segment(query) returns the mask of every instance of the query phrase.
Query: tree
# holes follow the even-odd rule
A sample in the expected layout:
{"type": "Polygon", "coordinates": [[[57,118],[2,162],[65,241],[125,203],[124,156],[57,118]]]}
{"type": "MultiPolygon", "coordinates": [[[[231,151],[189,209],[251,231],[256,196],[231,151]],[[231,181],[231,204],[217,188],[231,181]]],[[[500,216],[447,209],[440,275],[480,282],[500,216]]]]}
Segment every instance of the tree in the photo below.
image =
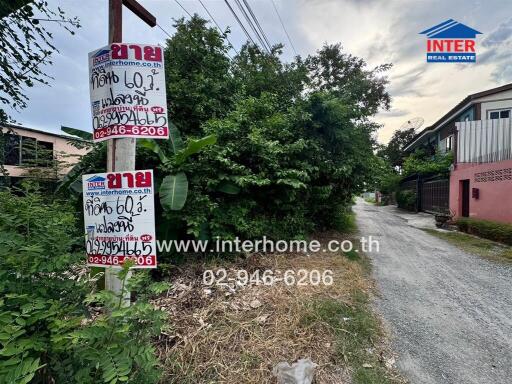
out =
{"type": "Polygon", "coordinates": [[[396,130],[393,135],[388,144],[378,151],[378,155],[386,159],[393,167],[401,167],[407,154],[404,152],[404,148],[413,140],[416,135],[415,128],[411,128],[404,130],[396,130]]]}
{"type": "Polygon", "coordinates": [[[200,125],[211,118],[224,116],[231,107],[233,96],[232,77],[230,73],[230,61],[227,55],[229,48],[226,39],[226,34],[220,34],[215,28],[207,26],[207,21],[195,15],[190,20],[178,19],[174,25],[177,31],[173,37],[167,40],[165,51],[165,66],[169,115],[174,124],[184,133],[195,136],[200,136],[200,125]]]}
{"type": "MultiPolygon", "coordinates": [[[[57,23],[74,35],[74,28],[80,27],[78,18],[67,18],[60,8],[55,11],[51,9],[45,0],[0,0],[0,103],[4,106],[8,106],[17,111],[26,107],[28,99],[23,93],[23,87],[32,87],[35,83],[48,84],[49,77],[42,68],[45,64],[51,64],[51,55],[58,51],[52,43],[52,34],[47,31],[41,23],[48,19],[57,23]]],[[[4,108],[0,107],[0,148],[4,147],[4,132],[3,127],[10,119],[4,108]]],[[[0,153],[0,175],[6,175],[7,173],[4,167],[3,153],[0,153]]]]}
{"type": "MultiPolygon", "coordinates": [[[[50,77],[43,69],[44,65],[52,63],[51,58],[52,54],[58,51],[52,42],[53,35],[42,25],[49,20],[57,23],[74,35],[74,29],[81,26],[77,18],[67,18],[60,8],[56,10],[51,9],[47,2],[43,0],[28,1],[24,0],[9,1],[1,0],[0,5],[1,13],[0,28],[0,100],[3,105],[8,105],[14,109],[24,109],[27,104],[27,98],[22,91],[23,87],[31,87],[36,83],[47,84],[50,77]]],[[[0,108],[0,123],[5,123],[8,117],[4,110],[0,108]]]]}
{"type": "Polygon", "coordinates": [[[388,81],[382,74],[391,68],[391,64],[384,64],[368,70],[364,60],[342,52],[341,44],[330,45],[326,44],[317,54],[309,57],[306,61],[309,71],[312,91],[328,91],[345,100],[352,107],[348,111],[353,118],[364,118],[375,114],[380,109],[388,109],[390,104],[390,97],[385,88],[388,81]]]}

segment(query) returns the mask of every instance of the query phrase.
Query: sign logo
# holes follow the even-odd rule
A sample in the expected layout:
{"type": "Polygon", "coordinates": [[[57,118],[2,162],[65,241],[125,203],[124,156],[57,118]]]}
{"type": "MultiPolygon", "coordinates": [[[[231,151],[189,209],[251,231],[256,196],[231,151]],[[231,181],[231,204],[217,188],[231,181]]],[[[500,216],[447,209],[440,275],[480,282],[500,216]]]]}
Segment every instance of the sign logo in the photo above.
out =
{"type": "Polygon", "coordinates": [[[101,190],[105,189],[105,178],[100,176],[95,176],[86,180],[87,182],[87,189],[90,190],[101,190]]]}
{"type": "Polygon", "coordinates": [[[93,114],[99,114],[100,110],[100,101],[94,101],[92,104],[92,108],[93,114]]]}
{"type": "Polygon", "coordinates": [[[427,62],[476,62],[476,35],[482,33],[452,19],[450,19],[444,22],[425,30],[419,33],[427,36],[427,62]]]}
{"type": "Polygon", "coordinates": [[[101,64],[110,60],[110,50],[106,49],[99,49],[93,56],[93,66],[97,66],[97,65],[101,64]]]}

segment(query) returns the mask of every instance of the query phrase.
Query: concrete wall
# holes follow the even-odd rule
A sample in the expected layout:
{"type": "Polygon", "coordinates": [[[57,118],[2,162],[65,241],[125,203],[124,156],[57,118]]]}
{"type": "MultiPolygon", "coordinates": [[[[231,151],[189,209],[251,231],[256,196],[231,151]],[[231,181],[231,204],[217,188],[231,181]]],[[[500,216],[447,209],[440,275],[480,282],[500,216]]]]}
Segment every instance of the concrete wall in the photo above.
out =
{"type": "MultiPolygon", "coordinates": [[[[84,149],[78,149],[72,145],[69,144],[69,139],[58,135],[53,135],[48,133],[20,128],[13,128],[15,127],[9,129],[18,135],[33,138],[40,141],[49,142],[53,143],[54,155],[60,161],[65,162],[65,167],[62,169],[61,174],[67,173],[71,167],[79,161],[80,156],[88,152],[84,149]]],[[[27,172],[27,168],[22,166],[5,165],[5,169],[9,172],[9,176],[15,177],[26,176],[27,172]]],[[[3,132],[7,132],[5,128],[3,132]]]]}
{"type": "Polygon", "coordinates": [[[498,162],[478,164],[474,163],[464,164],[457,164],[451,174],[450,179],[450,209],[459,218],[462,214],[462,188],[460,184],[462,180],[469,179],[470,189],[469,217],[475,218],[508,223],[512,223],[512,160],[498,162]],[[473,198],[471,192],[473,188],[479,188],[479,199],[473,198]]]}

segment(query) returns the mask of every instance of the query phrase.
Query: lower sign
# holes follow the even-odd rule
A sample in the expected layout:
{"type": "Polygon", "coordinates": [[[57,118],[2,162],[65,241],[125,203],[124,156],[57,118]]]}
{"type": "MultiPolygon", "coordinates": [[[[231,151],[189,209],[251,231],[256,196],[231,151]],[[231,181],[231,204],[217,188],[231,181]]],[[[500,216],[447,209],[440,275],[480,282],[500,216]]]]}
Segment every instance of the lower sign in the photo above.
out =
{"type": "Polygon", "coordinates": [[[134,268],[156,268],[156,253],[153,170],[143,170],[141,171],[116,172],[92,174],[83,176],[83,188],[84,218],[86,233],[86,243],[87,265],[100,267],[119,266],[127,259],[135,260],[134,268]]]}

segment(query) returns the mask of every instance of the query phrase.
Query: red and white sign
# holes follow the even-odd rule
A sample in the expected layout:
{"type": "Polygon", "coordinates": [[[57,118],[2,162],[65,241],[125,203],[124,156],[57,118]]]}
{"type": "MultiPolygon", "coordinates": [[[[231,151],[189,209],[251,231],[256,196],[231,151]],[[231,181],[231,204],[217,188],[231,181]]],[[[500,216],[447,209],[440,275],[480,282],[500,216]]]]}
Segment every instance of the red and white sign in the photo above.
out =
{"type": "Polygon", "coordinates": [[[92,114],[93,140],[97,142],[109,139],[126,137],[167,139],[169,135],[164,67],[163,51],[161,47],[152,45],[121,43],[115,43],[89,53],[89,78],[92,114]]]}
{"type": "Polygon", "coordinates": [[[128,258],[133,259],[136,264],[133,268],[156,268],[156,248],[154,202],[154,183],[152,170],[103,173],[83,175],[83,188],[84,218],[86,233],[86,243],[87,265],[100,267],[119,266],[128,258]]]}

